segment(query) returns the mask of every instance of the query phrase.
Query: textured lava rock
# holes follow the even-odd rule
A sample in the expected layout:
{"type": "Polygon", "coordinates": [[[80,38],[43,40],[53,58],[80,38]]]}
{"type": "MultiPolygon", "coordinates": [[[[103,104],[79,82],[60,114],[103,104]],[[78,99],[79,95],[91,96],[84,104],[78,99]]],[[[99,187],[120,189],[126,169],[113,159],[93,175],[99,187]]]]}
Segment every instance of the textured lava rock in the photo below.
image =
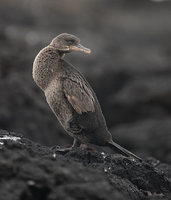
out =
{"type": "Polygon", "coordinates": [[[118,200],[127,199],[133,200],[144,199],[169,199],[169,195],[171,195],[171,166],[161,163],[155,159],[149,158],[142,162],[116,154],[107,154],[103,152],[94,152],[79,148],[77,148],[67,153],[54,152],[51,148],[42,146],[14,133],[10,133],[2,130],[0,132],[0,194],[1,200],[24,200],[22,199],[31,200],[53,200],[60,199],[73,200],[78,199],[107,200],[114,199],[118,200]]]}

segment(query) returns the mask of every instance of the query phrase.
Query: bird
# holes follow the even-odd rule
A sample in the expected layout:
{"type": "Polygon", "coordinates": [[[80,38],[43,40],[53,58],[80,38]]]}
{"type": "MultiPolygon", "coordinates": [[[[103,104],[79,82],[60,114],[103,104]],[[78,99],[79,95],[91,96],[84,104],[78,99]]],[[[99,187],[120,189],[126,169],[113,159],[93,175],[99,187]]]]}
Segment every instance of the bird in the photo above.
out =
{"type": "Polygon", "coordinates": [[[74,139],[71,147],[67,148],[58,148],[59,151],[68,151],[83,144],[92,144],[100,146],[105,146],[109,147],[114,150],[118,149],[121,152],[125,155],[139,160],[143,160],[142,159],[113,141],[112,136],[107,127],[106,122],[96,95],[94,91],[84,76],[71,64],[67,62],[64,58],[65,54],[73,52],[81,52],[89,54],[91,53],[91,50],[85,47],[80,43],[80,39],[74,35],[66,33],[62,33],[57,36],[51,41],[49,45],[42,49],[35,58],[33,65],[33,70],[32,72],[33,78],[38,87],[40,87],[43,91],[45,95],[47,103],[66,132],[74,139]]]}

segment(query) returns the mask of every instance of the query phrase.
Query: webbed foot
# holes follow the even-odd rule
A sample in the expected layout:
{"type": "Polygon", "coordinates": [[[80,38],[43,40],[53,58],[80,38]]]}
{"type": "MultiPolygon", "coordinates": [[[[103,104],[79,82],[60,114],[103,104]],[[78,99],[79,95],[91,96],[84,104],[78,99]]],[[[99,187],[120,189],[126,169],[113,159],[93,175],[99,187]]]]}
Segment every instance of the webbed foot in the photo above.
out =
{"type": "Polygon", "coordinates": [[[66,153],[64,152],[68,153],[67,152],[72,150],[74,147],[70,146],[72,147],[68,147],[64,148],[59,146],[55,146],[51,148],[52,151],[59,152],[63,152],[66,153]]]}
{"type": "Polygon", "coordinates": [[[61,152],[66,153],[70,151],[76,147],[80,146],[80,141],[74,138],[74,139],[73,143],[71,147],[67,147],[65,148],[59,146],[55,146],[51,147],[51,150],[57,152],[61,152]]]}
{"type": "Polygon", "coordinates": [[[81,144],[80,147],[81,148],[88,151],[97,152],[97,149],[93,147],[89,147],[89,146],[85,144],[81,144]]]}

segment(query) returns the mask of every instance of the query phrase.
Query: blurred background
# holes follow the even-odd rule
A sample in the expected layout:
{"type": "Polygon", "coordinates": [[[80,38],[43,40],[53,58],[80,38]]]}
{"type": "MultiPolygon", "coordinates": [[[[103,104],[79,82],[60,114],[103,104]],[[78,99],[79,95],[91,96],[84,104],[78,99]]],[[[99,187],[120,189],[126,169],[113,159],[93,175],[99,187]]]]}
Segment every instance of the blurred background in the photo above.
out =
{"type": "Polygon", "coordinates": [[[65,58],[79,69],[86,77],[95,91],[99,100],[109,128],[115,141],[141,156],[154,156],[163,161],[171,164],[171,38],[171,1],[129,0],[48,0],[1,0],[0,5],[0,128],[21,133],[31,139],[44,145],[63,145],[72,143],[72,139],[66,135],[48,106],[43,93],[36,85],[32,78],[32,64],[35,57],[42,48],[48,45],[52,38],[61,33],[65,32],[74,34],[81,39],[81,43],[92,50],[92,55],[86,55],[75,53],[66,56],[65,58]]]}

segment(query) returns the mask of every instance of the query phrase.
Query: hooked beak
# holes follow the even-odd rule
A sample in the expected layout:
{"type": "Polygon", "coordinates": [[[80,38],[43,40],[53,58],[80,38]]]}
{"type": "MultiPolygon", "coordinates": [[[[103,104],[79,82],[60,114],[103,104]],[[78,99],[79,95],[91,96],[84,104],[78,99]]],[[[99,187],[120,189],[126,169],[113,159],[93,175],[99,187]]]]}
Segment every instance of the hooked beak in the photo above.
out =
{"type": "Polygon", "coordinates": [[[74,46],[70,46],[70,51],[75,51],[80,52],[78,51],[83,52],[89,54],[91,53],[91,50],[85,47],[80,44],[74,46]]]}

